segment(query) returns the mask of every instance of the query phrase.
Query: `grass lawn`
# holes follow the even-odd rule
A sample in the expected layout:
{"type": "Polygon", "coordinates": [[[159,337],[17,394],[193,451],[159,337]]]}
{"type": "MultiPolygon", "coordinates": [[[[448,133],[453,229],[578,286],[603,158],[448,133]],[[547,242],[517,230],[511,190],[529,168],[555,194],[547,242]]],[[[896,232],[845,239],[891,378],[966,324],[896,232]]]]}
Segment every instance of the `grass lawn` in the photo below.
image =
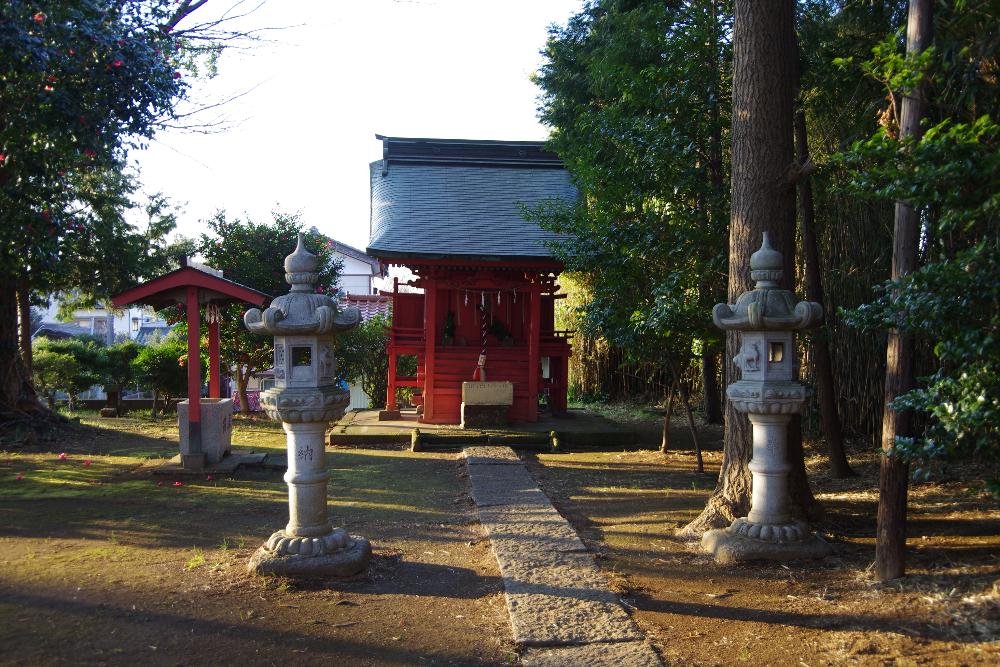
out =
{"type": "MultiPolygon", "coordinates": [[[[341,659],[346,664],[504,664],[514,659],[498,573],[469,499],[463,466],[454,453],[416,453],[388,450],[338,450],[328,451],[330,510],[334,523],[371,539],[375,553],[369,573],[352,581],[299,584],[284,579],[250,577],[243,568],[252,553],[269,534],[287,521],[286,487],[279,472],[252,471],[221,479],[177,480],[153,476],[151,468],[177,453],[176,422],[138,418],[102,419],[82,414],[80,421],[28,450],[0,452],[0,664],[148,662],[154,664],[267,664],[292,658],[303,665],[341,659]]],[[[232,443],[239,449],[284,451],[284,434],[276,423],[236,418],[232,443]]]]}

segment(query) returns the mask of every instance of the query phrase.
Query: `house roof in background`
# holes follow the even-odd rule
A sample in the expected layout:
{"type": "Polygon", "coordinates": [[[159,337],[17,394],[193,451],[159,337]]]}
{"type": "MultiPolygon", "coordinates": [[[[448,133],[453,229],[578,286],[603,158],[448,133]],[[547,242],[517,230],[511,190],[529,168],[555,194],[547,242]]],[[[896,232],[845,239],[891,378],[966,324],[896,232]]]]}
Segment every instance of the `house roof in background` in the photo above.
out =
{"type": "Polygon", "coordinates": [[[146,344],[155,338],[162,338],[167,336],[173,328],[173,325],[156,325],[152,326],[146,325],[141,325],[135,339],[139,344],[146,344]]]}
{"type": "Polygon", "coordinates": [[[74,323],[43,322],[36,331],[32,334],[32,338],[45,337],[52,339],[63,339],[80,336],[90,335],[90,331],[74,323]]]}
{"type": "Polygon", "coordinates": [[[553,255],[546,243],[560,239],[560,235],[544,230],[524,217],[521,206],[531,207],[554,200],[570,203],[577,199],[577,191],[557,156],[544,150],[541,142],[452,140],[395,138],[378,136],[383,142],[383,159],[370,164],[371,202],[370,239],[367,252],[381,259],[413,257],[503,259],[521,258],[548,259],[553,255]]]}
{"type": "Polygon", "coordinates": [[[332,241],[333,245],[332,249],[344,255],[369,264],[371,266],[373,275],[379,275],[381,271],[380,263],[378,259],[368,254],[364,251],[334,239],[332,241]]]}
{"type": "Polygon", "coordinates": [[[346,295],[339,300],[339,304],[344,307],[353,307],[358,308],[361,312],[362,321],[366,321],[378,315],[390,315],[392,302],[390,297],[381,295],[346,295]]]}

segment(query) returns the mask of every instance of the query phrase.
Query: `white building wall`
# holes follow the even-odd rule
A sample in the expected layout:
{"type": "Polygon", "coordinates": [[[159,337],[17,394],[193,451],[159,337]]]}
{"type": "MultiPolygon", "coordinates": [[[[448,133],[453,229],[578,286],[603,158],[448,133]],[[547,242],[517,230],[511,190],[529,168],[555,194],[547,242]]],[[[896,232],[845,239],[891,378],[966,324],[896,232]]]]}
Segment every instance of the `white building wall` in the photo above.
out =
{"type": "Polygon", "coordinates": [[[372,294],[372,268],[370,264],[342,254],[335,253],[343,262],[343,267],[338,285],[341,290],[350,294],[372,294]]]}
{"type": "Polygon", "coordinates": [[[370,402],[369,396],[366,394],[358,383],[352,383],[349,385],[350,395],[350,403],[348,407],[349,410],[360,409],[364,410],[368,409],[370,402]]]}

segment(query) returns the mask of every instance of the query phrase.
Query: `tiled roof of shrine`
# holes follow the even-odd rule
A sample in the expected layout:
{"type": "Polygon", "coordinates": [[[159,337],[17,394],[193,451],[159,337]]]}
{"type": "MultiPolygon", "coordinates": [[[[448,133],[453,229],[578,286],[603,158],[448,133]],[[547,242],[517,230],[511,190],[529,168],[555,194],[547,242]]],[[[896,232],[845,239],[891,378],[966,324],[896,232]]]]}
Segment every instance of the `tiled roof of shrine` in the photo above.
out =
{"type": "Polygon", "coordinates": [[[370,239],[367,252],[382,259],[410,257],[445,258],[551,258],[553,253],[545,243],[560,237],[525,219],[522,207],[532,207],[553,200],[573,202],[578,194],[558,157],[544,150],[542,142],[506,142],[378,137],[383,140],[383,159],[370,164],[371,194],[370,239]]]}
{"type": "Polygon", "coordinates": [[[348,294],[340,298],[339,303],[341,307],[354,307],[360,309],[362,321],[366,321],[376,316],[381,315],[388,316],[391,312],[391,308],[392,302],[390,297],[381,295],[352,295],[348,294]]]}

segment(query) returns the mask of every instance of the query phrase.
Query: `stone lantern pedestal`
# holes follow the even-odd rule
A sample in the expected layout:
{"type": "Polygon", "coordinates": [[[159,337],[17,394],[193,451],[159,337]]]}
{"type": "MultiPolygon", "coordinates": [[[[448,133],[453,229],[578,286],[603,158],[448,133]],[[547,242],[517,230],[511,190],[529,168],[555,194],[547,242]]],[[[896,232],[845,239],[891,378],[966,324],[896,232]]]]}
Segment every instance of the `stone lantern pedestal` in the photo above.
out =
{"type": "Polygon", "coordinates": [[[809,328],[821,320],[823,311],[819,303],[797,301],[792,293],[777,286],[783,272],[781,255],[772,248],[765,232],[761,248],[751,256],[751,276],[756,282],[755,289],[740,295],[735,305],[717,304],[713,310],[713,320],[719,328],[742,332],[741,350],[733,361],[742,371],[743,378],[727,387],[727,397],[737,411],[747,414],[752,426],[752,459],[749,466],[752,476],[751,509],[747,517],[736,519],[728,528],[708,531],[703,537],[701,546],[723,564],[762,559],[787,560],[822,557],[830,554],[830,546],[814,535],[807,524],[790,517],[788,496],[787,427],[793,415],[800,411],[806,397],[806,389],[793,379],[796,366],[793,330],[809,328]]]}
{"type": "Polygon", "coordinates": [[[270,573],[291,576],[352,576],[364,570],[370,561],[371,547],[369,541],[330,524],[327,509],[327,485],[329,477],[325,463],[325,434],[329,422],[342,416],[349,402],[349,392],[336,384],[336,360],[334,354],[334,333],[352,328],[360,322],[360,313],[356,308],[338,312],[337,304],[328,296],[315,293],[317,257],[306,251],[300,233],[297,248],[284,261],[286,279],[292,286],[289,294],[279,297],[264,312],[254,308],[245,314],[245,323],[252,333],[274,336],[275,387],[261,394],[261,406],[270,417],[280,420],[286,435],[288,468],[284,477],[289,492],[289,521],[284,528],[273,533],[249,561],[248,571],[259,574],[270,573]]]}

